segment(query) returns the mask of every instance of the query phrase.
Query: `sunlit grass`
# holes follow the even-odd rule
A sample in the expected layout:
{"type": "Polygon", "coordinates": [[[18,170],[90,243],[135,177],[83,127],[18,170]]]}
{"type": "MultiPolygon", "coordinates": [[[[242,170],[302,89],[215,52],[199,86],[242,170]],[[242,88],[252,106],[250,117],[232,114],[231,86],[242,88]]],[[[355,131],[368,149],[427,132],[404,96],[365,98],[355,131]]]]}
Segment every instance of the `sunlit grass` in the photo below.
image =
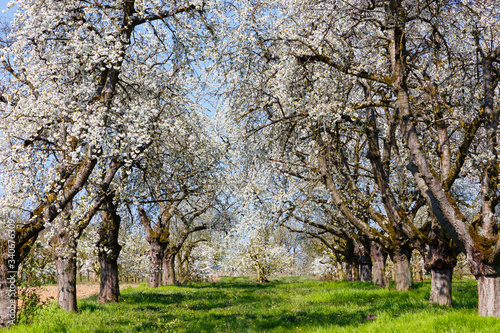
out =
{"type": "Polygon", "coordinates": [[[257,284],[246,278],[226,278],[217,283],[202,283],[150,289],[143,285],[137,288],[127,288],[122,291],[122,301],[118,304],[98,304],[95,297],[79,301],[80,314],[68,314],[53,305],[41,311],[32,325],[17,326],[10,332],[412,332],[500,332],[500,319],[477,317],[477,291],[474,281],[454,283],[454,307],[449,309],[428,305],[429,283],[417,283],[414,290],[407,292],[397,292],[358,282],[327,282],[309,281],[303,278],[274,278],[270,284],[257,284]]]}

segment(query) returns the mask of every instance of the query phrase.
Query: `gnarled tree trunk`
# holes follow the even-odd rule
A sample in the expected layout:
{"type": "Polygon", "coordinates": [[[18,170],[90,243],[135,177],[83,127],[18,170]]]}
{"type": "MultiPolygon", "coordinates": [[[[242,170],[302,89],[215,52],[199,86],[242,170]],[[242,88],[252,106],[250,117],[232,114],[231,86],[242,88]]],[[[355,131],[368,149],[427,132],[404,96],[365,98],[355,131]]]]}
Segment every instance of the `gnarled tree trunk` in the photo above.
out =
{"type": "Polygon", "coordinates": [[[391,258],[394,263],[395,285],[395,291],[405,291],[409,290],[412,286],[412,280],[410,266],[410,261],[412,249],[406,246],[397,245],[391,255],[391,258]]]}
{"type": "Polygon", "coordinates": [[[385,266],[388,254],[387,252],[383,250],[379,244],[372,242],[370,245],[370,253],[372,261],[372,280],[374,285],[382,287],[386,287],[385,270],[385,266]]]}
{"type": "Polygon", "coordinates": [[[97,243],[101,273],[100,278],[100,292],[97,300],[102,303],[115,302],[119,302],[120,298],[119,279],[118,265],[117,261],[122,247],[118,242],[118,237],[121,219],[116,211],[116,207],[110,198],[106,205],[106,211],[100,213],[102,220],[101,225],[98,230],[99,239],[97,243]]]}
{"type": "Polygon", "coordinates": [[[431,285],[430,304],[438,304],[442,306],[452,306],[452,277],[453,269],[457,263],[457,259],[458,250],[454,245],[450,245],[450,239],[444,232],[435,219],[433,219],[431,229],[429,233],[429,237],[430,241],[426,244],[426,253],[424,257],[425,265],[425,269],[431,272],[431,285]]]}
{"type": "MultiPolygon", "coordinates": [[[[163,260],[167,246],[169,245],[169,220],[174,215],[176,208],[180,202],[180,200],[171,205],[167,212],[162,208],[163,213],[160,215],[156,230],[153,229],[145,211],[141,206],[138,210],[141,220],[141,222],[145,228],[147,240],[149,244],[150,266],[148,285],[151,288],[156,288],[160,286],[162,281],[162,268],[163,260]]],[[[182,192],[181,198],[185,197],[185,192],[182,192]]]]}
{"type": "Polygon", "coordinates": [[[452,276],[453,268],[435,268],[431,270],[431,291],[429,303],[432,304],[438,304],[442,306],[452,306],[452,276]]]}
{"type": "Polygon", "coordinates": [[[169,253],[170,254],[165,254],[163,257],[163,285],[174,285],[177,283],[175,273],[175,254],[169,253]]]}

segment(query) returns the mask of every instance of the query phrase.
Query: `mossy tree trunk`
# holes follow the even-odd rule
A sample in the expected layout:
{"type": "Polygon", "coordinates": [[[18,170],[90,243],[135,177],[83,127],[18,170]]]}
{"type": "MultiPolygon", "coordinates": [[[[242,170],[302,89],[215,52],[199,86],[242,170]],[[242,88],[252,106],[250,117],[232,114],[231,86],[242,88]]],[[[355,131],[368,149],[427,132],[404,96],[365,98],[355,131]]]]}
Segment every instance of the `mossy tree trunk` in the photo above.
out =
{"type": "Polygon", "coordinates": [[[452,276],[453,270],[457,262],[458,249],[456,247],[442,229],[434,217],[431,223],[431,228],[428,235],[429,241],[426,245],[426,253],[424,257],[425,269],[431,272],[431,285],[430,304],[438,304],[442,306],[452,306],[452,276]]]}

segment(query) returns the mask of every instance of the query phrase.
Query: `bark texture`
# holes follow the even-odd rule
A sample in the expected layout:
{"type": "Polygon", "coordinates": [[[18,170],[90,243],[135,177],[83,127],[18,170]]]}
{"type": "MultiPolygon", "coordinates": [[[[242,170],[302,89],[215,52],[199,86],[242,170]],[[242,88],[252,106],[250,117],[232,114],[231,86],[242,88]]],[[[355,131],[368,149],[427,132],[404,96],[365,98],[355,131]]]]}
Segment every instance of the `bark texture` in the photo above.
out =
{"type": "Polygon", "coordinates": [[[373,284],[377,286],[384,287],[386,286],[385,271],[385,266],[388,254],[384,251],[380,245],[372,242],[370,248],[370,253],[372,261],[372,276],[373,284]]]}
{"type": "Polygon", "coordinates": [[[162,271],[163,251],[157,239],[148,240],[149,245],[150,263],[150,269],[149,273],[148,286],[151,288],[158,288],[161,284],[162,271]]]}
{"type": "Polygon", "coordinates": [[[139,206],[138,210],[141,220],[141,222],[145,228],[147,240],[149,244],[150,266],[148,285],[151,288],[156,288],[161,285],[162,277],[162,268],[164,252],[168,243],[168,238],[169,234],[168,227],[168,221],[173,214],[177,206],[173,206],[169,211],[170,216],[168,219],[164,219],[160,216],[156,227],[157,231],[152,229],[151,222],[143,208],[139,206]]]}
{"type": "MultiPolygon", "coordinates": [[[[69,312],[77,312],[76,283],[76,251],[75,254],[71,253],[65,254],[60,254],[56,260],[56,264],[58,288],[58,305],[65,310],[69,312]]],[[[75,244],[74,250],[76,250],[76,242],[75,244]]]]}
{"type": "Polygon", "coordinates": [[[359,281],[359,258],[357,245],[352,238],[346,235],[344,248],[342,252],[344,257],[343,260],[345,264],[346,272],[346,281],[359,281]]]}
{"type": "Polygon", "coordinates": [[[257,277],[258,283],[267,283],[270,281],[267,279],[267,275],[263,266],[258,262],[256,262],[257,277]]]}
{"type": "Polygon", "coordinates": [[[111,200],[106,203],[105,211],[101,213],[102,222],[98,230],[99,239],[97,245],[101,272],[100,279],[100,292],[97,300],[102,303],[115,302],[119,302],[120,297],[118,263],[117,261],[122,247],[118,242],[118,237],[121,220],[120,216],[117,213],[115,204],[112,202],[112,198],[109,199],[111,200]]]}
{"type": "Polygon", "coordinates": [[[174,285],[178,282],[176,280],[175,269],[175,254],[165,254],[163,258],[163,285],[174,285]]]}
{"type": "Polygon", "coordinates": [[[74,231],[71,226],[70,214],[72,207],[71,203],[65,208],[66,216],[62,219],[57,227],[55,238],[51,240],[55,248],[56,264],[58,288],[58,305],[65,310],[69,312],[77,312],[76,278],[77,276],[76,251],[77,245],[76,236],[74,231]]]}
{"type": "Polygon", "coordinates": [[[430,304],[438,304],[442,306],[452,306],[452,274],[457,262],[458,249],[451,241],[448,235],[445,234],[435,218],[433,218],[431,224],[431,228],[428,234],[429,241],[426,245],[426,252],[424,257],[425,269],[431,272],[431,285],[430,304]]]}
{"type": "Polygon", "coordinates": [[[371,282],[372,280],[372,261],[370,257],[369,252],[365,249],[364,248],[360,251],[359,262],[359,271],[360,281],[363,282],[371,282]]]}
{"type": "Polygon", "coordinates": [[[487,316],[500,317],[500,276],[478,276],[477,279],[479,299],[478,307],[480,316],[487,316]]]}
{"type": "Polygon", "coordinates": [[[407,247],[400,246],[396,246],[396,248],[392,254],[391,258],[394,263],[395,285],[395,291],[408,291],[413,286],[411,272],[410,267],[411,249],[407,247]]]}
{"type": "Polygon", "coordinates": [[[346,280],[349,281],[359,281],[359,271],[358,267],[359,267],[358,259],[355,255],[345,258],[346,270],[346,280]]]}
{"type": "Polygon", "coordinates": [[[440,269],[436,268],[431,270],[431,285],[430,304],[438,304],[442,306],[452,306],[452,276],[453,268],[444,268],[440,269]]]}

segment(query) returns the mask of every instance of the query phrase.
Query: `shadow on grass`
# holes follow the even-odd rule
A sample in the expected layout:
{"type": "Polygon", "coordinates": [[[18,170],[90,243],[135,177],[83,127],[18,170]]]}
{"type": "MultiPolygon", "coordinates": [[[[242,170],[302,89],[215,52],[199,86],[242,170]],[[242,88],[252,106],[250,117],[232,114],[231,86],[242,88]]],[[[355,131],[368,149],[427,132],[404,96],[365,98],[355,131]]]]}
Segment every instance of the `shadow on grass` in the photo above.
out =
{"type": "MultiPolygon", "coordinates": [[[[408,292],[396,292],[374,286],[370,283],[352,282],[307,282],[291,286],[287,283],[279,281],[263,284],[259,284],[246,281],[224,281],[217,283],[189,284],[181,287],[163,287],[156,289],[142,288],[127,291],[122,297],[123,302],[114,306],[104,305],[95,302],[95,297],[88,298],[81,304],[80,309],[87,312],[102,311],[110,314],[105,317],[111,317],[118,306],[128,319],[131,314],[140,316],[139,320],[132,322],[117,318],[112,324],[124,327],[128,323],[127,327],[133,331],[154,332],[168,328],[174,331],[198,332],[241,331],[257,331],[281,328],[287,330],[299,327],[346,326],[354,327],[367,323],[383,313],[396,317],[409,312],[421,312],[429,309],[428,300],[430,292],[430,283],[415,283],[415,289],[408,292]],[[322,301],[313,299],[302,302],[298,309],[293,309],[289,298],[292,293],[296,297],[307,297],[311,292],[322,293],[322,301]],[[277,305],[271,310],[271,304],[277,305]]],[[[472,309],[477,307],[477,289],[475,283],[465,282],[455,282],[453,286],[454,309],[472,309]]],[[[109,327],[98,327],[96,332],[115,332],[109,327]]]]}
{"type": "Polygon", "coordinates": [[[188,314],[162,314],[151,318],[136,325],[134,330],[141,331],[151,331],[155,332],[170,326],[176,325],[183,328],[182,331],[191,332],[218,332],[223,331],[234,332],[270,330],[277,328],[292,329],[297,327],[333,325],[340,326],[356,326],[369,320],[363,312],[348,314],[340,312],[333,312],[326,314],[300,312],[295,314],[283,313],[278,315],[250,313],[232,313],[228,314],[218,313],[206,313],[195,318],[188,314]]]}
{"type": "Polygon", "coordinates": [[[454,282],[452,286],[453,307],[457,309],[477,309],[478,305],[478,294],[477,285],[476,281],[462,281],[458,282],[454,282]]]}
{"type": "MultiPolygon", "coordinates": [[[[146,318],[134,325],[134,331],[158,331],[170,325],[179,326],[189,332],[207,332],[218,331],[227,329],[233,332],[237,331],[273,329],[279,327],[287,329],[292,329],[298,326],[332,324],[342,326],[365,322],[367,317],[367,311],[354,311],[347,313],[340,311],[324,311],[325,304],[316,304],[322,311],[287,310],[281,309],[272,313],[266,311],[265,304],[288,304],[287,298],[268,294],[256,294],[257,291],[268,289],[273,284],[258,284],[230,283],[222,285],[189,287],[191,290],[173,288],[147,289],[136,292],[129,292],[122,297],[124,303],[136,314],[144,314],[146,318]]],[[[90,302],[84,302],[81,306],[81,311],[90,311],[103,310],[112,313],[113,309],[90,302]]],[[[109,332],[108,328],[102,328],[101,332],[109,332]]],[[[360,285],[360,289],[368,288],[360,285]]]]}

